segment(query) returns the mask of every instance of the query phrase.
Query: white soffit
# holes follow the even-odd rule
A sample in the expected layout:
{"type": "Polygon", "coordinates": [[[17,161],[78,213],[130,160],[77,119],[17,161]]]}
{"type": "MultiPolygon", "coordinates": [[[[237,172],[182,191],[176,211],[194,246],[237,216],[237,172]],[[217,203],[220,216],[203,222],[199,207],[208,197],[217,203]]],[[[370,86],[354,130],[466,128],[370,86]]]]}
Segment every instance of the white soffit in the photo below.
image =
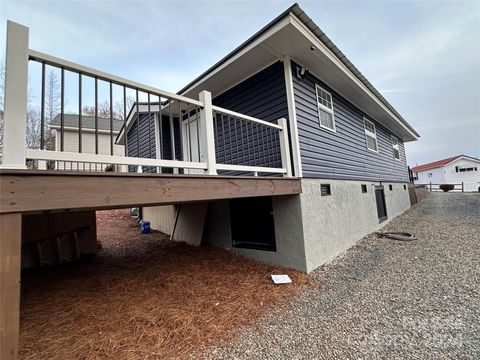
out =
{"type": "Polygon", "coordinates": [[[227,61],[184,91],[182,95],[197,99],[199,93],[203,90],[211,91],[213,98],[231,88],[286,55],[290,56],[292,60],[309,69],[311,73],[328,85],[343,97],[405,141],[412,141],[419,138],[399,119],[358,79],[337,59],[333,53],[292,14],[287,16],[276,25],[247,47],[231,57],[227,61]],[[310,49],[312,45],[316,46],[314,52],[310,49]]]}

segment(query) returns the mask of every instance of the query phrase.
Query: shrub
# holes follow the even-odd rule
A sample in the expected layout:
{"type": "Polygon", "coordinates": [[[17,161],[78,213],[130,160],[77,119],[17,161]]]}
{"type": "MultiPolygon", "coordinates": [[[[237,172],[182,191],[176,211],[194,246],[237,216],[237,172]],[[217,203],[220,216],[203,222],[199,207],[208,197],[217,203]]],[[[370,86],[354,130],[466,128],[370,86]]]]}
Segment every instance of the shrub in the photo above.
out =
{"type": "Polygon", "coordinates": [[[447,192],[453,190],[455,186],[452,184],[443,184],[438,187],[445,192],[447,192]]]}

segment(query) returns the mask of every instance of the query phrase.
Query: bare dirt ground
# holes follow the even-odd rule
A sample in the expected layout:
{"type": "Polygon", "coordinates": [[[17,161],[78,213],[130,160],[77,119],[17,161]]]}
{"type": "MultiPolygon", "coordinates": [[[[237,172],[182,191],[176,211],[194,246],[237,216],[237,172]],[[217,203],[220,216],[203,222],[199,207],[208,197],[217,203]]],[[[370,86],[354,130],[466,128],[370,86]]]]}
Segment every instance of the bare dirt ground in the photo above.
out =
{"type": "Polygon", "coordinates": [[[197,348],[214,344],[218,341],[230,338],[239,328],[254,322],[273,307],[288,302],[301,288],[319,286],[305,274],[263,264],[236,256],[227,251],[208,246],[194,247],[170,241],[158,231],[148,235],[140,235],[139,227],[129,215],[128,210],[97,212],[98,238],[103,248],[97,256],[64,266],[28,272],[22,275],[20,359],[134,359],[179,358],[187,356],[197,348]],[[286,273],[294,280],[292,285],[275,286],[271,283],[270,274],[286,273]]]}

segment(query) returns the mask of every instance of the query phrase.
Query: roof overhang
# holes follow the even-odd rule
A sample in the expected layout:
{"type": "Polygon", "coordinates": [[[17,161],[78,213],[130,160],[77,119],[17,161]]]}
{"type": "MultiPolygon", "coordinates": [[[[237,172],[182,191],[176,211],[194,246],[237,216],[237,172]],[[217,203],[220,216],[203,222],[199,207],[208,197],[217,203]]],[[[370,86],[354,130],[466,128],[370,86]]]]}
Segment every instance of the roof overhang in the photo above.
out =
{"type": "Polygon", "coordinates": [[[345,57],[296,4],[255,35],[179,92],[180,95],[196,99],[202,90],[207,90],[211,92],[213,97],[217,96],[261,70],[275,62],[283,59],[287,56],[311,72],[343,97],[405,141],[413,141],[418,139],[419,135],[345,57]]]}

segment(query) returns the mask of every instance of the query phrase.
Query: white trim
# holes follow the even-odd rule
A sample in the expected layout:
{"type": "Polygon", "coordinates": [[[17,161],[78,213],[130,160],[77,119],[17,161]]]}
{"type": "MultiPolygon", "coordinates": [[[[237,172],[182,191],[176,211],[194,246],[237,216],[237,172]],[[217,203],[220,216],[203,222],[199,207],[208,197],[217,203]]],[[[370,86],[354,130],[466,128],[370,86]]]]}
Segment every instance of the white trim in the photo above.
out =
{"type": "Polygon", "coordinates": [[[112,155],[106,155],[82,153],[66,152],[31,149],[26,149],[26,156],[28,159],[73,162],[98,163],[121,165],[131,165],[157,167],[178,168],[207,169],[207,164],[203,162],[192,162],[172,160],[162,160],[146,158],[129,157],[112,155]]]}
{"type": "Polygon", "coordinates": [[[267,167],[251,166],[235,165],[227,164],[217,164],[216,167],[219,170],[237,171],[254,172],[278,173],[282,174],[286,174],[287,172],[288,171],[284,168],[275,168],[267,167]]]}
{"type": "Polygon", "coordinates": [[[414,139],[418,139],[418,136],[414,133],[389,109],[382,102],[358,77],[356,77],[346,65],[338,59],[338,57],[319,40],[316,35],[312,33],[310,29],[308,29],[302,21],[297,18],[294,14],[290,13],[291,24],[297,28],[308,40],[312,42],[315,47],[319,50],[354,82],[358,86],[376,102],[379,106],[411,135],[414,139]]]}
{"type": "Polygon", "coordinates": [[[365,117],[363,117],[364,128],[364,132],[365,136],[366,144],[367,149],[373,152],[378,153],[379,153],[378,141],[376,131],[376,126],[374,122],[370,120],[365,117]],[[367,136],[374,138],[376,147],[376,150],[369,148],[368,145],[367,136]],[[366,124],[367,122],[371,124],[373,126],[374,130],[374,132],[372,132],[366,128],[366,124]]]}
{"type": "Polygon", "coordinates": [[[291,64],[291,60],[289,56],[285,56],[283,59],[284,67],[284,72],[286,91],[290,133],[291,137],[292,147],[292,153],[294,173],[296,177],[303,177],[299,139],[296,111],[293,82],[291,64]]]}
{"type": "Polygon", "coordinates": [[[399,141],[397,137],[393,135],[391,135],[392,148],[393,152],[393,157],[394,159],[399,161],[401,160],[400,151],[399,141]],[[398,156],[400,157],[395,157],[395,150],[399,151],[398,152],[398,156]],[[394,144],[394,143],[394,138],[396,142],[396,144],[394,144]]]}
{"type": "Polygon", "coordinates": [[[162,97],[169,98],[197,105],[202,106],[200,101],[191,99],[187,97],[166,91],[140,83],[123,78],[104,72],[78,64],[59,58],[30,49],[29,50],[29,56],[37,61],[44,61],[48,64],[61,66],[66,70],[76,72],[81,72],[83,75],[96,77],[100,80],[109,82],[110,81],[115,84],[128,87],[133,89],[137,89],[141,92],[150,93],[155,96],[161,95],[162,97]]]}
{"type": "Polygon", "coordinates": [[[28,61],[29,29],[26,27],[11,21],[7,21],[6,52],[4,114],[4,140],[3,149],[2,168],[26,169],[25,157],[26,133],[26,125],[28,82],[28,61]]]}
{"type": "MultiPolygon", "coordinates": [[[[276,62],[281,61],[281,57],[276,59],[275,59],[267,64],[266,66],[259,67],[256,71],[251,73],[244,77],[240,80],[235,82],[231,85],[224,89],[218,92],[212,92],[212,95],[213,99],[214,99],[219,96],[232,89],[236,86],[240,84],[254,76],[264,70],[276,63],[276,62]]],[[[265,44],[261,44],[262,46],[265,44]]]]}
{"type": "Polygon", "coordinates": [[[245,120],[252,122],[257,123],[261,125],[278,129],[283,129],[277,124],[268,122],[254,117],[243,114],[223,108],[216,106],[212,106],[213,110],[218,112],[240,118],[240,119],[245,120]]]}
{"type": "Polygon", "coordinates": [[[442,166],[443,167],[455,162],[455,161],[462,160],[462,159],[469,160],[473,161],[478,162],[480,163],[480,159],[468,156],[461,156],[457,158],[442,166]]]}
{"type": "Polygon", "coordinates": [[[159,114],[157,113],[155,114],[154,115],[155,135],[156,159],[162,159],[162,155],[161,142],[160,137],[164,134],[160,134],[160,130],[161,128],[159,122],[161,121],[159,118],[159,114]]]}
{"type": "Polygon", "coordinates": [[[317,110],[319,118],[319,124],[321,128],[331,131],[335,133],[336,132],[336,128],[334,112],[333,107],[333,97],[331,93],[319,85],[320,84],[315,83],[316,98],[317,106],[317,110]],[[320,111],[322,110],[328,113],[332,116],[332,120],[333,128],[330,128],[327,126],[322,125],[321,120],[321,116],[320,111]],[[319,99],[319,95],[318,91],[319,89],[329,95],[332,108],[329,108],[320,103],[319,99]]]}
{"type": "MultiPolygon", "coordinates": [[[[64,126],[64,130],[70,131],[74,131],[78,132],[79,130],[80,129],[76,127],[64,126]]],[[[93,129],[87,128],[83,128],[82,126],[82,133],[95,133],[95,130],[93,129]]],[[[59,130],[61,130],[61,126],[55,125],[50,125],[50,127],[56,131],[59,130]]],[[[110,130],[98,130],[98,133],[101,134],[110,134],[110,130]]],[[[113,136],[114,135],[118,135],[119,131],[112,131],[113,136]]],[[[118,144],[117,144],[115,145],[120,145],[118,144]]]]}
{"type": "Polygon", "coordinates": [[[258,45],[289,24],[290,20],[288,16],[285,16],[285,18],[281,20],[265,33],[249,45],[227,60],[213,70],[207,73],[192,84],[186,89],[181,93],[183,94],[187,93],[200,84],[204,82],[217,73],[234,62],[239,58],[252,49],[258,45]]]}

